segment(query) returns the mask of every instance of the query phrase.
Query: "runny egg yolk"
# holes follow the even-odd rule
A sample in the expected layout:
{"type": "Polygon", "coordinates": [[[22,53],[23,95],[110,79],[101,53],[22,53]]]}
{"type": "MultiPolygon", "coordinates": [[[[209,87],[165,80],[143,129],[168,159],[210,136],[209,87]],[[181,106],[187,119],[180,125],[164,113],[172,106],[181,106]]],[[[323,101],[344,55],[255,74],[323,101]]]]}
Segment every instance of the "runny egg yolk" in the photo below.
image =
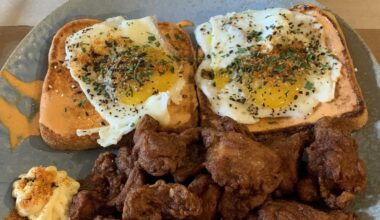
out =
{"type": "Polygon", "coordinates": [[[252,92],[247,91],[247,89],[242,89],[249,98],[259,106],[261,106],[275,109],[290,105],[298,96],[299,92],[304,86],[304,80],[302,77],[298,77],[295,82],[291,83],[287,82],[277,82],[271,81],[264,85],[262,84],[260,85],[252,92]]]}
{"type": "MultiPolygon", "coordinates": [[[[125,87],[119,91],[119,98],[123,103],[128,105],[137,104],[141,104],[151,96],[160,92],[164,92],[169,90],[177,81],[179,77],[178,70],[178,64],[174,62],[172,58],[167,55],[161,50],[153,48],[149,48],[146,52],[146,56],[154,65],[154,70],[151,74],[148,81],[146,81],[142,84],[133,79],[127,81],[125,87]]],[[[145,74],[142,72],[138,72],[134,74],[145,74]]]]}
{"type": "Polygon", "coordinates": [[[287,48],[275,47],[270,54],[264,54],[253,50],[249,56],[239,57],[225,69],[215,69],[212,71],[204,71],[203,78],[213,79],[213,86],[220,91],[229,83],[236,83],[240,91],[244,93],[244,102],[249,101],[257,106],[277,109],[291,105],[292,102],[297,99],[305,85],[309,69],[316,65],[313,63],[312,56],[301,48],[296,46],[291,48],[287,48]]]}
{"type": "Polygon", "coordinates": [[[224,88],[227,83],[228,85],[229,80],[229,76],[226,74],[221,74],[217,72],[216,71],[216,75],[214,79],[215,86],[217,90],[220,90],[224,88]]]}
{"type": "MultiPolygon", "coordinates": [[[[263,82],[263,80],[258,80],[253,79],[253,82],[248,86],[241,84],[239,86],[242,91],[248,99],[255,103],[256,105],[275,109],[290,105],[297,98],[300,91],[305,85],[305,78],[299,76],[291,82],[287,81],[282,81],[276,78],[263,82]]],[[[223,89],[229,82],[229,76],[226,74],[220,74],[216,73],[214,80],[215,86],[217,90],[223,89]]],[[[247,80],[244,76],[243,82],[247,80]]]]}
{"type": "MultiPolygon", "coordinates": [[[[176,58],[167,54],[162,48],[152,46],[151,44],[141,45],[136,45],[128,38],[115,38],[110,36],[105,40],[95,39],[92,44],[81,44],[83,53],[77,59],[79,63],[88,68],[82,68],[83,72],[82,81],[94,85],[96,93],[102,94],[110,91],[116,94],[105,94],[111,97],[116,97],[123,103],[127,105],[141,104],[151,96],[161,92],[168,91],[177,81],[179,77],[179,65],[176,58]],[[92,67],[94,74],[88,74],[90,65],[92,67]],[[100,77],[103,81],[97,81],[100,77]],[[107,86],[111,88],[107,90],[107,86]]],[[[158,42],[152,41],[153,44],[158,42]]]]}

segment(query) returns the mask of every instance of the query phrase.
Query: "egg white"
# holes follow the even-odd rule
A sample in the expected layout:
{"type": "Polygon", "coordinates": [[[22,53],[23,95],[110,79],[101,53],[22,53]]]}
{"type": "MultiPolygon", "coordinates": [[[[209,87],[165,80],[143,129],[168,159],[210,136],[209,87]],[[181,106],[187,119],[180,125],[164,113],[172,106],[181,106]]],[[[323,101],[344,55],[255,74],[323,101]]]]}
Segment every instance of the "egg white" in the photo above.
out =
{"type": "MultiPolygon", "coordinates": [[[[161,35],[158,28],[156,19],[150,16],[139,19],[127,20],[122,17],[118,17],[110,18],[105,21],[75,33],[68,38],[66,42],[66,64],[70,71],[71,75],[79,84],[87,98],[101,116],[110,125],[89,129],[80,129],[76,132],[79,136],[99,133],[99,138],[97,142],[104,147],[116,144],[120,140],[123,135],[128,133],[133,130],[141,118],[147,113],[157,120],[164,126],[170,122],[170,117],[167,106],[171,101],[177,104],[182,98],[177,91],[181,90],[185,83],[183,79],[179,78],[169,91],[161,92],[151,96],[142,103],[138,104],[128,105],[116,100],[105,103],[101,101],[108,98],[101,94],[93,95],[96,94],[94,87],[90,84],[86,84],[79,76],[83,75],[82,66],[75,59],[83,52],[80,45],[85,44],[92,44],[95,38],[105,41],[108,35],[126,37],[130,39],[137,45],[146,45],[151,35],[159,43],[152,46],[169,54],[173,54],[173,49],[161,35]],[[78,43],[80,47],[72,47],[78,43]]],[[[107,84],[107,80],[102,83],[107,84]]]]}
{"type": "Polygon", "coordinates": [[[209,21],[198,26],[195,31],[195,35],[197,42],[204,52],[205,57],[198,69],[196,75],[196,81],[197,85],[207,97],[214,112],[222,116],[228,116],[241,123],[246,124],[252,124],[256,122],[261,118],[274,117],[305,117],[313,112],[313,109],[317,107],[321,102],[328,102],[334,99],[336,82],[340,76],[341,64],[334,56],[329,55],[324,39],[324,33],[321,25],[313,16],[291,11],[287,9],[276,8],[259,11],[252,10],[236,13],[229,13],[224,16],[222,15],[211,17],[209,21]],[[307,89],[301,88],[297,99],[292,101],[291,105],[279,108],[270,108],[258,105],[251,102],[241,103],[230,100],[231,94],[241,98],[248,98],[239,88],[238,83],[231,81],[226,84],[225,87],[219,90],[213,86],[213,80],[203,78],[201,75],[202,70],[214,70],[223,69],[227,67],[238,57],[246,56],[250,53],[240,48],[253,48],[263,54],[271,52],[274,46],[278,44],[287,45],[291,45],[293,40],[298,40],[306,47],[311,43],[312,37],[320,37],[320,45],[317,51],[326,53],[326,55],[319,57],[321,61],[328,64],[329,69],[325,75],[310,73],[304,78],[315,86],[311,95],[306,96],[307,89]],[[250,113],[247,109],[253,107],[257,109],[254,114],[250,113]],[[259,37],[255,36],[250,38],[250,33],[260,33],[259,37]],[[290,24],[297,27],[297,31],[291,31],[290,24]],[[307,36],[304,34],[311,31],[315,34],[307,36]]]}

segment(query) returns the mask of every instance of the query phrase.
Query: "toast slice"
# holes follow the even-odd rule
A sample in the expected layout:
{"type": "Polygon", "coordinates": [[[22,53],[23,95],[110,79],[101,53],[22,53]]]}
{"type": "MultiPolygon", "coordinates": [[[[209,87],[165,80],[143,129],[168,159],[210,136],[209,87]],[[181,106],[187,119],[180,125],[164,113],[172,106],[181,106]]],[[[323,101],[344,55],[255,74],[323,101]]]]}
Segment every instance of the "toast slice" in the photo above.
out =
{"type": "MultiPolygon", "coordinates": [[[[327,32],[326,42],[328,47],[332,52],[342,63],[341,76],[336,85],[335,92],[335,99],[330,102],[322,103],[316,108],[314,112],[305,118],[291,118],[287,117],[279,118],[262,118],[256,123],[247,125],[250,132],[256,135],[270,135],[276,133],[291,133],[302,130],[312,126],[317,120],[323,117],[328,116],[338,119],[344,120],[350,126],[352,130],[356,130],[364,126],[368,119],[368,113],[362,93],[356,79],[354,67],[344,36],[334,15],[315,6],[311,5],[300,5],[290,9],[298,12],[315,16],[327,32]]],[[[207,98],[200,89],[197,89],[198,98],[200,107],[200,120],[202,126],[210,126],[220,117],[212,111],[210,104],[207,98]]]]}
{"type": "MultiPolygon", "coordinates": [[[[89,149],[99,147],[96,141],[98,138],[98,134],[94,134],[86,136],[77,136],[77,129],[88,129],[103,126],[107,124],[96,111],[94,107],[87,101],[77,82],[72,78],[69,71],[63,64],[65,57],[65,41],[68,36],[84,28],[100,22],[100,20],[90,19],[81,19],[67,23],[57,31],[52,41],[48,59],[48,70],[44,81],[40,106],[40,127],[41,135],[45,142],[52,148],[62,150],[78,150],[89,149]]],[[[161,22],[159,28],[162,34],[176,50],[176,56],[180,58],[183,65],[183,77],[187,82],[181,92],[183,99],[178,105],[170,102],[168,109],[170,116],[170,122],[168,126],[163,129],[170,130],[179,130],[197,125],[198,121],[197,99],[193,77],[195,66],[194,67],[195,53],[189,36],[178,24],[161,22]]],[[[122,142],[130,141],[132,135],[127,135],[122,140],[122,142]]]]}

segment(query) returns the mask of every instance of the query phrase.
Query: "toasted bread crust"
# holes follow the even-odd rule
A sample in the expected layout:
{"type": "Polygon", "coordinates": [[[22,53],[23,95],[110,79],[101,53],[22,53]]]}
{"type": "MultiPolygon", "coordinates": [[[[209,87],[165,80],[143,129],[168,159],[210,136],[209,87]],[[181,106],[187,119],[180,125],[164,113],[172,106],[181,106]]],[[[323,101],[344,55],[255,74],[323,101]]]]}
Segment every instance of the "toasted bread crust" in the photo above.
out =
{"type": "Polygon", "coordinates": [[[180,131],[190,127],[195,127],[198,123],[198,103],[197,96],[195,88],[194,76],[195,70],[195,53],[192,44],[191,39],[187,32],[178,26],[177,24],[165,22],[160,22],[159,24],[160,32],[165,38],[175,49],[178,53],[178,57],[182,59],[181,63],[183,68],[184,78],[187,82],[184,87],[181,91],[181,95],[183,99],[180,105],[176,105],[172,103],[168,106],[168,110],[171,117],[170,124],[163,129],[171,131],[180,131]],[[178,35],[182,36],[181,40],[177,39],[178,35]]]}
{"type": "Polygon", "coordinates": [[[40,129],[41,135],[45,142],[52,148],[62,150],[81,150],[99,147],[96,141],[98,134],[80,137],[76,135],[76,128],[85,123],[87,128],[98,126],[102,120],[100,116],[88,102],[82,107],[77,106],[81,101],[87,99],[81,91],[77,82],[72,78],[68,69],[63,66],[63,62],[65,58],[65,41],[67,37],[73,33],[93,24],[100,22],[100,20],[90,19],[82,19],[67,23],[59,29],[53,38],[49,54],[48,62],[49,64],[47,73],[43,85],[40,110],[41,114],[40,121],[40,129]],[[67,126],[63,131],[59,132],[58,125],[67,126]],[[57,102],[57,100],[61,100],[67,98],[65,102],[57,102]],[[90,113],[85,121],[83,116],[90,113]],[[58,121],[63,117],[65,121],[58,121]]]}
{"type": "Polygon", "coordinates": [[[350,55],[347,43],[345,37],[341,28],[335,16],[330,12],[319,8],[313,5],[299,5],[294,8],[301,11],[308,11],[313,10],[317,11],[329,19],[334,27],[338,32],[340,40],[344,46],[344,50],[343,54],[345,57],[345,63],[344,67],[348,73],[349,81],[357,96],[358,97],[356,109],[355,111],[349,112],[342,114],[339,118],[348,122],[351,126],[353,130],[357,130],[363,127],[367,123],[368,119],[368,113],[362,92],[356,78],[355,70],[351,55],[350,55]]]}
{"type": "MultiPolygon", "coordinates": [[[[325,17],[330,21],[334,28],[338,33],[339,39],[344,48],[343,48],[341,60],[342,64],[342,71],[345,77],[347,77],[356,99],[352,111],[345,112],[345,113],[333,116],[338,119],[346,121],[350,125],[352,130],[356,130],[364,126],[368,119],[368,114],[362,93],[356,79],[353,63],[342,31],[334,16],[330,13],[322,10],[315,6],[311,5],[299,5],[290,10],[298,11],[302,13],[308,13],[313,12],[325,17]]],[[[317,119],[312,121],[306,121],[291,125],[287,123],[289,120],[286,118],[263,118],[257,123],[251,125],[247,125],[247,129],[255,135],[269,135],[279,133],[291,133],[307,129],[313,126],[317,119]],[[276,123],[281,120],[281,127],[276,123]]],[[[200,109],[200,117],[201,125],[206,127],[212,123],[212,120],[216,120],[219,116],[212,111],[210,104],[207,98],[200,89],[197,89],[200,109]]],[[[339,89],[336,89],[336,96],[339,96],[339,89]]]]}
{"type": "MultiPolygon", "coordinates": [[[[99,127],[106,123],[96,111],[94,107],[88,102],[83,103],[86,98],[84,94],[80,89],[78,83],[74,81],[69,71],[63,64],[65,57],[65,41],[68,36],[84,28],[100,22],[100,20],[90,19],[80,19],[68,23],[59,29],[53,39],[49,53],[48,70],[44,82],[40,110],[41,114],[40,123],[41,136],[50,147],[61,150],[81,150],[99,147],[96,141],[98,138],[98,134],[86,136],[76,136],[76,129],[85,129],[99,127]]],[[[184,78],[187,82],[181,93],[183,98],[180,104],[177,105],[171,102],[167,107],[171,116],[170,124],[164,129],[171,130],[181,130],[198,125],[198,120],[197,101],[194,80],[193,82],[195,53],[192,47],[190,38],[186,32],[176,24],[163,22],[158,25],[163,35],[175,49],[176,47],[177,55],[182,61],[184,78]],[[181,36],[181,41],[176,38],[177,34],[181,36]]],[[[123,142],[131,142],[125,138],[123,138],[123,142]]],[[[131,135],[125,135],[130,139],[131,135]]]]}

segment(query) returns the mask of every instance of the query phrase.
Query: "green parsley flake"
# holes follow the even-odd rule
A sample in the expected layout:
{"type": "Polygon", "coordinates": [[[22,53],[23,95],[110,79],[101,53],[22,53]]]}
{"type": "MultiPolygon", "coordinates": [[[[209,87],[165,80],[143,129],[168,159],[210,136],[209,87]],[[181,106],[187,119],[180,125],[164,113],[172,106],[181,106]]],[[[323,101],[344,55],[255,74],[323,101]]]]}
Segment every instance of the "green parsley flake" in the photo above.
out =
{"type": "Polygon", "coordinates": [[[156,37],[154,36],[148,36],[148,42],[151,43],[156,40],[156,37]]]}
{"type": "Polygon", "coordinates": [[[306,57],[307,63],[311,63],[313,60],[314,59],[314,55],[312,54],[308,54],[306,57]]]}
{"type": "Polygon", "coordinates": [[[282,66],[284,65],[278,64],[274,67],[273,72],[277,73],[281,73],[282,72],[284,67],[282,66]]]}
{"type": "Polygon", "coordinates": [[[80,101],[78,105],[78,106],[82,108],[87,101],[87,99],[84,99],[80,101]]]}
{"type": "Polygon", "coordinates": [[[314,89],[314,84],[312,82],[308,81],[305,83],[305,84],[304,88],[308,90],[310,90],[314,89]]]}
{"type": "Polygon", "coordinates": [[[239,47],[236,52],[236,54],[241,54],[246,52],[249,50],[247,48],[243,48],[239,47]]]}

